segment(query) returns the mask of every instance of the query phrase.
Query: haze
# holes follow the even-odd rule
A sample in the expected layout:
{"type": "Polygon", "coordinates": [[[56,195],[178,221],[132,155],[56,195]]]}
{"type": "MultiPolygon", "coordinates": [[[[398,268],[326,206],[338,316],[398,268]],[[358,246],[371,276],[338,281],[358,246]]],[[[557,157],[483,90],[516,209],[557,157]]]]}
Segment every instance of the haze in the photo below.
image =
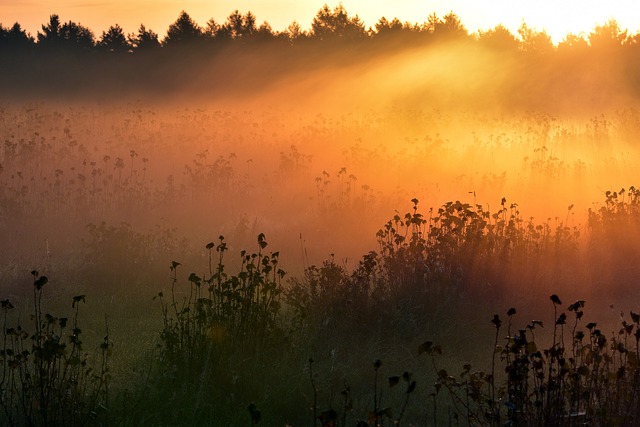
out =
{"type": "MultiPolygon", "coordinates": [[[[432,219],[444,203],[460,201],[493,214],[510,211],[521,220],[520,225],[580,233],[580,244],[588,244],[589,212],[603,207],[606,193],[635,185],[640,130],[637,34],[626,32],[614,20],[590,30],[588,35],[553,45],[546,34],[522,24],[516,37],[500,26],[471,36],[454,14],[420,26],[387,23],[372,34],[349,17],[346,27],[317,27],[317,33],[278,33],[232,25],[231,16],[213,35],[198,33],[191,39],[166,37],[150,51],[135,44],[109,45],[103,39],[89,45],[33,43],[27,50],[7,53],[18,58],[2,69],[1,166],[3,255],[8,261],[4,275],[16,279],[36,265],[72,282],[86,283],[97,270],[103,283],[138,284],[141,293],[165,277],[167,259],[179,261],[195,270],[206,264],[204,245],[224,235],[234,254],[255,244],[255,235],[264,232],[286,270],[299,275],[310,265],[334,259],[347,269],[355,267],[363,255],[380,247],[375,234],[395,215],[409,212],[418,198],[420,213],[432,219]]],[[[581,297],[599,282],[589,278],[616,268],[584,268],[569,282],[552,261],[519,281],[513,292],[534,289],[545,279],[581,297]]],[[[327,10],[330,16],[348,16],[343,8],[327,10]]],[[[587,265],[579,254],[568,265],[587,265]]],[[[182,29],[195,28],[186,15],[182,29]]],[[[246,15],[233,17],[246,24],[246,15]]]]}

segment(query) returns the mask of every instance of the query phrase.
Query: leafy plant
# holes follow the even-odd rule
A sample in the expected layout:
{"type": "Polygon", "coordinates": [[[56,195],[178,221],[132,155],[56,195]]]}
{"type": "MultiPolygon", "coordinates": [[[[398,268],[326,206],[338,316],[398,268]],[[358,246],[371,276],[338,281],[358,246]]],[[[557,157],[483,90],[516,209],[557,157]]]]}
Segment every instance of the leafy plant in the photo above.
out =
{"type": "Polygon", "coordinates": [[[43,310],[43,289],[49,282],[47,276],[41,276],[37,271],[33,271],[33,332],[19,323],[12,327],[9,322],[9,312],[15,309],[9,300],[2,300],[3,322],[3,341],[0,359],[2,370],[0,374],[0,405],[3,411],[3,422],[9,425],[34,425],[38,426],[61,425],[84,425],[99,424],[108,420],[110,372],[109,362],[112,346],[108,330],[99,349],[97,365],[93,366],[91,353],[85,350],[79,320],[79,307],[85,300],[85,294],[73,297],[72,305],[73,313],[72,318],[57,317],[43,310]]]}
{"type": "MultiPolygon", "coordinates": [[[[585,301],[579,300],[565,308],[574,315],[572,326],[565,312],[558,314],[558,308],[563,304],[555,293],[551,298],[554,311],[553,335],[550,346],[541,348],[533,331],[544,326],[542,321],[534,320],[516,332],[511,332],[511,321],[516,309],[510,309],[508,329],[504,344],[495,346],[495,354],[499,355],[504,368],[504,375],[496,375],[495,356],[492,356],[492,372],[473,371],[470,364],[465,364],[458,377],[439,367],[437,361],[442,353],[442,347],[427,341],[419,347],[419,353],[428,355],[434,370],[437,374],[436,393],[441,389],[447,390],[457,415],[472,425],[496,426],[505,424],[519,426],[541,425],[576,426],[585,424],[633,426],[640,420],[640,397],[637,392],[640,382],[640,373],[638,362],[640,335],[640,315],[631,311],[631,322],[621,317],[621,329],[608,339],[594,322],[587,323],[582,330],[581,320],[584,314],[585,301]],[[570,343],[565,343],[565,332],[570,336],[570,343]]],[[[498,338],[502,325],[501,316],[495,315],[492,321],[498,338]]]]}
{"type": "MultiPolygon", "coordinates": [[[[246,368],[252,359],[261,360],[268,357],[265,353],[278,348],[282,339],[280,306],[281,282],[286,273],[278,266],[279,252],[264,254],[267,244],[264,234],[259,234],[258,239],[258,250],[252,254],[242,250],[239,271],[235,274],[228,273],[225,264],[225,255],[228,250],[224,237],[220,236],[217,245],[212,242],[206,245],[209,256],[209,273],[207,278],[203,278],[194,273],[189,274],[186,286],[182,287],[177,275],[182,264],[173,260],[171,267],[171,290],[168,296],[161,292],[156,296],[160,302],[163,319],[163,326],[160,336],[160,353],[159,370],[161,383],[158,387],[168,387],[176,398],[186,398],[194,411],[215,410],[215,402],[204,402],[204,395],[229,394],[229,387],[248,399],[256,393],[244,393],[235,370],[238,363],[246,368]],[[217,253],[217,265],[213,264],[213,253],[217,253]],[[189,399],[191,395],[199,396],[194,400],[189,399]]],[[[259,421],[257,409],[250,411],[254,424],[259,421]]]]}

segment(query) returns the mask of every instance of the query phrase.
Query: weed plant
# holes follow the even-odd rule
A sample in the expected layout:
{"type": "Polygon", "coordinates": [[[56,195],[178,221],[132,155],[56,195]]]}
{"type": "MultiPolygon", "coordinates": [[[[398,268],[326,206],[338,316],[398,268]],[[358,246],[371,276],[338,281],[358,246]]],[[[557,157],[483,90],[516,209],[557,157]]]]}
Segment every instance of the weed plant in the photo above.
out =
{"type": "Polygon", "coordinates": [[[627,189],[623,188],[618,191],[606,191],[605,196],[605,202],[597,209],[590,209],[588,213],[587,228],[589,235],[588,244],[589,262],[593,265],[608,265],[613,267],[595,272],[595,279],[603,283],[607,283],[611,293],[618,294],[624,298],[635,297],[634,291],[637,275],[637,260],[640,255],[640,251],[635,244],[635,239],[630,237],[640,233],[640,191],[633,186],[627,189]]]}
{"type": "MultiPolygon", "coordinates": [[[[451,201],[426,217],[418,210],[418,200],[413,198],[413,211],[403,216],[397,214],[376,234],[380,251],[372,251],[363,256],[354,270],[349,272],[332,258],[326,261],[319,267],[313,265],[306,269],[303,279],[292,279],[286,296],[296,318],[305,319],[313,324],[358,325],[368,329],[379,318],[392,329],[401,324],[403,329],[413,326],[409,334],[418,332],[426,320],[442,321],[467,301],[475,299],[502,301],[510,297],[509,284],[517,280],[535,285],[548,278],[540,276],[539,266],[552,264],[554,259],[577,260],[579,230],[559,223],[554,229],[549,223],[537,224],[523,221],[516,204],[507,205],[503,197],[500,210],[493,214],[479,205],[451,201]]],[[[574,267],[567,262],[565,268],[574,267]]]]}
{"type": "Polygon", "coordinates": [[[209,252],[209,277],[204,279],[193,273],[188,276],[189,288],[188,297],[181,299],[176,288],[178,284],[177,273],[180,263],[174,261],[170,267],[172,274],[171,294],[167,302],[163,292],[158,294],[163,314],[164,326],[161,336],[162,344],[162,357],[182,375],[195,372],[200,375],[201,369],[216,351],[215,342],[227,341],[233,346],[242,346],[250,355],[258,352],[277,330],[280,305],[281,281],[286,273],[278,267],[279,252],[264,255],[262,251],[267,245],[264,234],[260,234],[258,238],[259,250],[255,253],[241,252],[241,262],[240,271],[234,275],[225,272],[224,254],[228,249],[222,235],[217,245],[212,242],[205,246],[209,252]],[[213,270],[212,253],[215,249],[218,255],[217,264],[213,270]]]}
{"type": "Polygon", "coordinates": [[[471,364],[465,364],[457,376],[438,366],[438,360],[443,351],[441,346],[426,342],[420,346],[419,352],[427,354],[437,375],[434,396],[444,392],[455,409],[454,418],[466,424],[474,425],[555,426],[604,425],[635,426],[640,419],[639,373],[638,360],[640,336],[640,315],[631,310],[629,319],[621,314],[619,330],[608,337],[595,322],[583,323],[585,301],[579,300],[567,306],[566,311],[558,312],[563,304],[556,294],[550,296],[553,306],[552,338],[547,345],[541,344],[543,332],[536,332],[545,326],[541,320],[533,320],[520,330],[512,325],[516,309],[512,308],[507,312],[508,321],[505,332],[500,316],[496,314],[491,321],[495,328],[495,351],[491,359],[491,371],[473,371],[471,364]]]}
{"type": "Polygon", "coordinates": [[[9,322],[9,313],[15,308],[9,300],[2,300],[3,322],[3,342],[0,354],[1,371],[0,378],[0,402],[3,425],[68,426],[101,425],[108,422],[109,394],[109,360],[112,349],[108,330],[97,353],[87,351],[84,346],[79,320],[80,304],[85,301],[85,295],[74,296],[72,303],[73,317],[57,317],[43,310],[43,290],[49,279],[33,270],[33,311],[31,318],[33,329],[18,323],[12,326],[9,322]]]}
{"type": "MultiPolygon", "coordinates": [[[[285,273],[279,266],[279,252],[264,253],[267,244],[264,234],[258,236],[258,250],[252,253],[241,251],[239,272],[230,274],[225,266],[225,255],[228,250],[224,237],[220,236],[217,244],[212,242],[206,245],[209,260],[207,273],[202,277],[194,273],[189,274],[186,285],[180,282],[177,275],[182,264],[174,261],[171,265],[171,289],[169,293],[160,292],[157,296],[162,311],[163,325],[160,337],[158,373],[153,387],[173,405],[184,407],[190,414],[181,414],[191,420],[216,419],[236,423],[238,405],[247,405],[244,400],[262,402],[270,393],[268,389],[279,386],[272,384],[259,385],[264,375],[264,366],[273,357],[287,358],[280,353],[288,346],[284,332],[281,310],[282,281],[285,273]]],[[[161,412],[164,417],[161,422],[181,421],[176,413],[168,414],[165,409],[161,412]]]]}
{"type": "MultiPolygon", "coordinates": [[[[420,212],[418,200],[414,198],[412,211],[403,216],[394,215],[377,234],[379,251],[368,252],[351,272],[332,257],[320,266],[308,266],[302,278],[285,281],[278,252],[266,253],[266,236],[259,234],[257,252],[241,251],[237,273],[229,273],[228,244],[222,236],[204,247],[207,261],[204,274],[181,275],[183,265],[175,261],[170,264],[170,291],[157,294],[161,315],[160,345],[140,385],[109,393],[110,340],[108,333],[100,350],[102,361],[98,368],[89,368],[91,355],[83,350],[77,314],[84,295],[74,297],[72,321],[42,311],[42,291],[47,280],[34,271],[34,334],[8,324],[13,305],[4,300],[3,394],[1,402],[7,424],[78,425],[113,422],[127,424],[173,424],[218,422],[230,425],[252,424],[283,425],[400,425],[418,422],[425,425],[449,422],[477,425],[581,425],[587,422],[597,424],[633,425],[638,421],[637,369],[640,316],[633,311],[615,336],[607,337],[594,322],[582,327],[584,301],[579,300],[560,313],[561,299],[553,295],[553,329],[545,337],[542,320],[534,320],[516,332],[513,322],[515,309],[508,310],[506,332],[500,316],[494,316],[493,354],[487,371],[477,371],[467,362],[457,377],[448,365],[460,355],[441,361],[442,347],[427,341],[415,353],[419,337],[442,330],[443,321],[454,333],[476,318],[465,313],[470,300],[495,298],[487,282],[497,283],[498,292],[504,292],[518,270],[520,278],[556,257],[576,258],[579,244],[578,228],[522,221],[517,205],[501,201],[499,212],[491,213],[481,206],[452,201],[426,216],[420,212]],[[419,358],[419,354],[427,352],[433,372],[429,372],[419,358]],[[436,381],[433,393],[428,385],[436,381]]],[[[604,238],[606,227],[625,229],[635,223],[637,196],[634,189],[607,194],[603,209],[591,211],[588,238],[604,238]]],[[[92,228],[95,250],[107,244],[112,252],[127,242],[150,245],[126,226],[115,228],[104,225],[92,228]]],[[[479,334],[466,344],[483,348],[483,334],[479,334]]],[[[503,305],[505,296],[492,302],[503,305]]]]}

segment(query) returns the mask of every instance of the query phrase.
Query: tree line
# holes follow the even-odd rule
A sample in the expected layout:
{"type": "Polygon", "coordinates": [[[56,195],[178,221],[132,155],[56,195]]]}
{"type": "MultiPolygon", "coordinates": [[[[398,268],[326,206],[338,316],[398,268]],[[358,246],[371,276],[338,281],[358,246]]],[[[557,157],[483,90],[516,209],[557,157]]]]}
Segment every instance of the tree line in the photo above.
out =
{"type": "Polygon", "coordinates": [[[357,15],[351,17],[342,4],[332,8],[325,4],[316,14],[309,29],[305,30],[295,21],[282,31],[274,31],[267,21],[259,24],[254,14],[250,12],[243,14],[236,10],[220,23],[211,18],[204,26],[198,25],[185,10],[181,12],[175,22],[171,24],[163,38],[142,24],[135,33],[126,34],[120,25],[112,25],[98,37],[90,28],[72,21],[63,22],[58,15],[51,15],[49,21],[42,26],[35,37],[27,33],[18,22],[7,28],[0,23],[0,53],[51,52],[65,52],[84,53],[100,51],[114,54],[144,52],[179,48],[188,50],[228,44],[270,43],[280,45],[295,45],[322,42],[346,46],[367,41],[391,41],[421,43],[444,41],[473,42],[495,50],[546,53],[555,51],[631,47],[640,48],[640,33],[633,34],[621,29],[614,19],[597,26],[587,36],[569,34],[556,47],[546,32],[533,29],[523,23],[515,35],[501,24],[489,30],[470,33],[455,13],[450,13],[442,17],[432,13],[424,23],[402,22],[396,18],[389,20],[384,17],[380,18],[374,27],[367,28],[357,15]]]}
{"type": "Polygon", "coordinates": [[[396,84],[414,85],[409,97],[434,102],[445,102],[507,105],[511,108],[558,108],[562,105],[618,105],[621,99],[633,101],[640,99],[640,34],[630,34],[611,19],[584,35],[569,35],[555,46],[547,33],[522,24],[515,35],[502,25],[486,30],[470,33],[456,14],[450,13],[440,17],[433,13],[421,24],[381,18],[369,29],[359,17],[350,15],[342,5],[331,7],[324,5],[314,17],[308,30],[295,21],[282,31],[274,31],[266,21],[260,24],[253,13],[234,11],[222,23],[211,19],[201,27],[183,10],[162,37],[142,24],[135,33],[126,34],[121,26],[113,25],[97,37],[91,29],[73,21],[64,21],[54,14],[33,38],[17,23],[10,27],[0,26],[0,92],[2,100],[40,98],[49,96],[69,98],[175,96],[236,99],[310,76],[322,76],[316,90],[323,90],[335,83],[324,70],[345,70],[337,79],[359,79],[359,75],[389,62],[407,65],[420,56],[431,70],[449,70],[438,78],[423,73],[410,82],[399,75],[388,77],[396,84]]]}

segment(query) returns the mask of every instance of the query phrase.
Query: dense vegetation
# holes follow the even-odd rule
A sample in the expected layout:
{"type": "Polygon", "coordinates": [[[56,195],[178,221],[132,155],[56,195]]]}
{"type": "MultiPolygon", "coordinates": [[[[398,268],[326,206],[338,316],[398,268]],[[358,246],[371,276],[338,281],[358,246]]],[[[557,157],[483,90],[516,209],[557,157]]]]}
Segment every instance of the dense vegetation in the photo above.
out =
{"type": "MultiPolygon", "coordinates": [[[[609,336],[594,322],[584,323],[584,299],[565,306],[557,295],[551,295],[552,320],[533,320],[517,327],[515,307],[508,310],[506,332],[500,315],[478,307],[473,301],[493,301],[491,307],[505,306],[503,299],[514,298],[525,306],[545,292],[536,268],[560,257],[571,275],[578,274],[578,234],[563,225],[553,228],[548,224],[522,223],[515,209],[504,201],[495,214],[461,202],[449,203],[424,218],[415,199],[412,212],[395,216],[376,233],[380,249],[365,255],[351,272],[329,259],[320,266],[308,266],[303,277],[284,282],[286,274],[279,266],[279,252],[269,252],[265,235],[258,235],[256,252],[241,251],[238,271],[228,271],[228,248],[224,237],[205,245],[208,260],[205,275],[178,273],[186,267],[174,260],[170,265],[170,290],[157,293],[158,350],[146,349],[141,358],[151,366],[136,380],[111,378],[111,352],[131,352],[135,349],[114,347],[107,327],[102,344],[88,349],[80,338],[79,308],[86,295],[73,296],[71,320],[47,312],[46,289],[56,285],[33,270],[32,317],[27,321],[8,299],[3,300],[2,404],[4,422],[12,425],[197,424],[334,425],[445,424],[447,419],[474,425],[570,425],[595,424],[634,425],[639,417],[638,360],[640,314],[621,314],[619,330],[609,336]],[[455,343],[447,334],[462,332],[464,343],[482,351],[469,355],[486,370],[476,370],[467,362],[458,370],[441,355],[451,350],[423,338],[442,334],[441,325],[450,330],[439,338],[455,343]],[[537,282],[529,297],[509,290],[515,272],[520,280],[537,282]],[[470,328],[488,330],[473,337],[463,332],[470,328]],[[492,322],[496,336],[489,336],[492,322]]],[[[620,257],[618,271],[628,259],[623,247],[616,247],[615,229],[634,229],[640,225],[640,194],[636,188],[608,194],[600,210],[589,212],[588,241],[583,253],[589,260],[599,257],[602,246],[620,257]]]]}

